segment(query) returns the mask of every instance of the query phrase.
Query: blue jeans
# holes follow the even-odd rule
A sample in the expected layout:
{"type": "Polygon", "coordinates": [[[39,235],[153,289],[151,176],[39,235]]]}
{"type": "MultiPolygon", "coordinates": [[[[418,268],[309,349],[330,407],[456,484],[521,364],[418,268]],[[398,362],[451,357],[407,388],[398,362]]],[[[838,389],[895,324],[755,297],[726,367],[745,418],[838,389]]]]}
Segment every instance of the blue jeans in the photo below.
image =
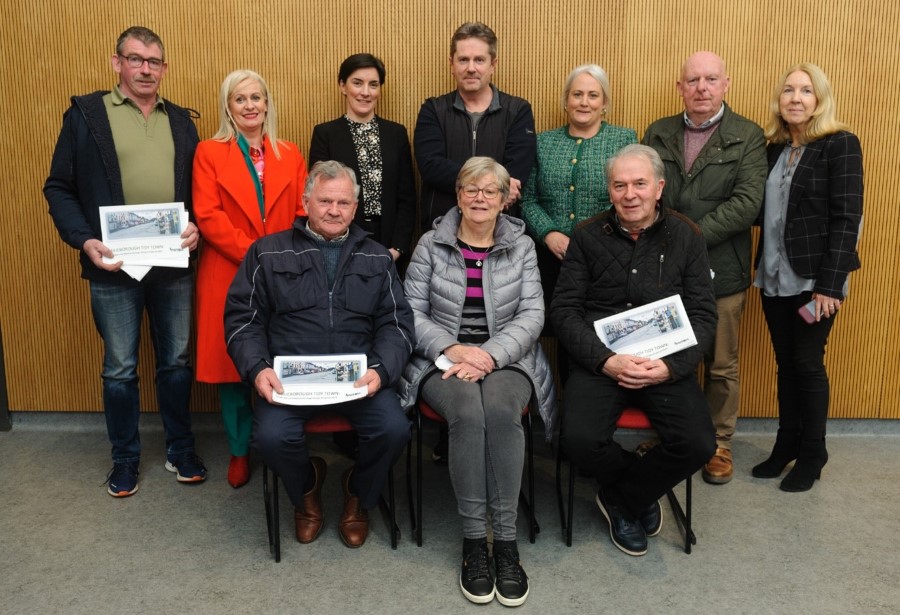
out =
{"type": "Polygon", "coordinates": [[[190,362],[189,345],[193,291],[192,275],[175,279],[142,284],[134,287],[90,281],[92,311],[95,325],[104,343],[103,380],[103,401],[108,433],[112,448],[113,462],[139,462],[141,449],[139,431],[140,402],[137,368],[141,324],[144,308],[148,312],[151,334],[156,360],[156,385],[159,410],[165,429],[167,453],[170,458],[181,453],[194,450],[189,403],[193,374],[190,362]]]}

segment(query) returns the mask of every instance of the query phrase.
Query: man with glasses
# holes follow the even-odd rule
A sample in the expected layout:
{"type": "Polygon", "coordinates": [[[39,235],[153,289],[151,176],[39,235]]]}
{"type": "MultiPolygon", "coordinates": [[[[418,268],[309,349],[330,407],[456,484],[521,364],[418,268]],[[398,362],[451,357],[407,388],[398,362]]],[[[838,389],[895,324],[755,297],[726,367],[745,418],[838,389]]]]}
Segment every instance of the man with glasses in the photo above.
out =
{"type": "MultiPolygon", "coordinates": [[[[116,257],[101,240],[100,206],[182,202],[190,212],[192,158],[199,138],[189,111],[161,98],[157,93],[167,69],[163,45],[158,35],[145,27],[130,27],[119,36],[111,63],[120,80],[112,91],[73,97],[59,136],[44,189],[52,218],[63,241],[80,251],[82,277],[89,282],[94,323],[104,343],[103,380],[103,402],[114,465],[107,478],[107,492],[114,497],[127,497],[137,492],[141,447],[139,433],[140,401],[137,370],[140,328],[144,309],[148,312],[156,359],[156,382],[158,403],[166,434],[166,469],[176,474],[178,482],[196,483],[205,480],[207,470],[195,452],[189,404],[193,376],[189,348],[193,288],[191,268],[153,267],[142,276],[135,271],[123,272],[121,261],[106,263],[102,257],[116,257]]],[[[183,249],[196,250],[200,236],[196,226],[190,221],[181,236],[183,249]]]]}
{"type": "Polygon", "coordinates": [[[349,548],[361,547],[368,535],[368,510],[376,505],[391,468],[411,438],[409,425],[395,389],[415,343],[412,311],[405,298],[390,252],[353,223],[360,189],[354,171],[337,161],[318,161],[310,170],[302,198],[307,215],[296,219],[292,229],[262,237],[250,247],[228,291],[225,310],[226,348],[243,380],[256,388],[253,418],[253,445],[266,465],[279,476],[295,508],[296,539],[302,543],[313,542],[323,528],[322,487],[326,471],[325,459],[309,456],[304,433],[305,421],[325,409],[345,416],[359,435],[359,449],[354,465],[343,473],[344,510],[339,525],[340,538],[349,548]],[[356,388],[366,387],[366,396],[330,405],[280,405],[272,395],[285,392],[273,367],[275,356],[305,356],[326,354],[366,354],[367,370],[354,382],[356,388]]]}

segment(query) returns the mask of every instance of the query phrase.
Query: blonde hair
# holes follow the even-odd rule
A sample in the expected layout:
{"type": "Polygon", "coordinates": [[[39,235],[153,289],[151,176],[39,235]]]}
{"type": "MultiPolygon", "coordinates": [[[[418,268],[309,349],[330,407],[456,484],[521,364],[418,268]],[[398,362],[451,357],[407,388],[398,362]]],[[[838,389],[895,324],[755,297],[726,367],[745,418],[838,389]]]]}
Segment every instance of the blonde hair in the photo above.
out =
{"type": "Polygon", "coordinates": [[[276,127],[276,109],[274,100],[271,95],[267,84],[260,74],[248,69],[239,69],[226,76],[221,85],[219,96],[220,123],[218,131],[212,138],[218,141],[227,142],[237,138],[238,132],[229,109],[229,102],[232,95],[239,86],[246,81],[251,80],[259,84],[267,104],[267,110],[262,129],[262,136],[268,135],[275,157],[280,160],[276,127]]]}
{"type": "Polygon", "coordinates": [[[809,63],[800,63],[792,66],[785,71],[778,82],[769,104],[770,115],[765,126],[765,136],[769,143],[783,143],[792,140],[787,124],[780,115],[780,97],[788,77],[795,72],[801,71],[807,74],[810,78],[817,101],[817,105],[811,118],[800,137],[800,142],[805,144],[831,134],[848,129],[847,125],[836,119],[836,105],[830,84],[823,70],[815,64],[809,63]]]}

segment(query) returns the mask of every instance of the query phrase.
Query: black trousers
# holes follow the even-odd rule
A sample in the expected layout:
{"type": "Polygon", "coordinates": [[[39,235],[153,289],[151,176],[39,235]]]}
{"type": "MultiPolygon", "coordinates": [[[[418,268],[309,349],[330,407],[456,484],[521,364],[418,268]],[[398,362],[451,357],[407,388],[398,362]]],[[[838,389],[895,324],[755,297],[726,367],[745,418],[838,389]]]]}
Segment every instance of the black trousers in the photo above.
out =
{"type": "Polygon", "coordinates": [[[565,388],[561,440],[562,449],[578,466],[594,475],[602,488],[635,518],[678,483],[694,473],[711,458],[716,449],[715,430],[711,420],[707,400],[693,376],[636,390],[622,388],[610,377],[591,373],[579,365],[574,365],[565,388]],[[645,411],[661,442],[642,457],[623,449],[613,438],[618,418],[626,407],[635,407],[645,411]]]}
{"type": "Polygon", "coordinates": [[[798,433],[802,440],[823,440],[825,435],[830,395],[829,379],[824,365],[825,347],[836,316],[821,319],[818,323],[808,324],[798,315],[798,309],[810,300],[811,292],[804,292],[799,295],[788,297],[773,297],[761,296],[762,306],[770,334],[777,365],[777,393],[779,409],[779,429],[792,433],[798,433]]]}

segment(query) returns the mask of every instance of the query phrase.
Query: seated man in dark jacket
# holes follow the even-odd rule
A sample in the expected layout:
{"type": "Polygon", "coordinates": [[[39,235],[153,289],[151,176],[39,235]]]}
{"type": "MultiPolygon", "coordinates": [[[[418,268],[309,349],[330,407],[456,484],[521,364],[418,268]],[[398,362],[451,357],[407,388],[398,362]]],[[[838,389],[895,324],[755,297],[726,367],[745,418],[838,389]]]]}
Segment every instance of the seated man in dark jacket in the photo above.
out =
{"type": "Polygon", "coordinates": [[[294,506],[298,542],[307,543],[316,538],[323,524],[321,490],[326,468],[323,458],[309,457],[304,435],[304,423],[323,408],[346,416],[359,434],[359,450],[355,466],[343,475],[345,506],[339,527],[342,540],[349,547],[361,547],[368,534],[367,510],[376,505],[390,469],[409,440],[409,423],[401,409],[395,388],[414,345],[413,318],[389,252],[352,223],[360,190],[352,169],[332,160],[316,163],[307,178],[303,200],[308,217],[298,217],[292,229],[261,238],[251,246],[228,292],[225,314],[226,346],[242,378],[258,392],[254,412],[253,443],[265,463],[279,475],[294,506]],[[365,353],[368,369],[354,384],[369,389],[367,397],[327,406],[289,406],[273,403],[273,392],[284,393],[272,364],[274,356],[365,353]]]}
{"type": "Polygon", "coordinates": [[[643,555],[647,549],[647,538],[660,532],[662,517],[658,500],[669,489],[701,467],[715,451],[715,434],[705,398],[696,380],[695,370],[715,332],[716,308],[705,243],[697,226],[681,215],[661,208],[659,201],[665,181],[663,163],[654,149],[641,145],[626,146],[607,162],[607,179],[613,209],[582,223],[574,232],[558,280],[550,314],[560,341],[573,360],[565,391],[561,446],[577,465],[595,476],[600,486],[596,501],[610,525],[610,535],[616,547],[631,555],[643,555]],[[656,359],[618,353],[606,346],[595,333],[593,321],[676,294],[680,295],[699,345],[656,359]],[[618,417],[627,406],[636,406],[646,413],[662,441],[641,458],[622,449],[612,438],[618,417]]]}

